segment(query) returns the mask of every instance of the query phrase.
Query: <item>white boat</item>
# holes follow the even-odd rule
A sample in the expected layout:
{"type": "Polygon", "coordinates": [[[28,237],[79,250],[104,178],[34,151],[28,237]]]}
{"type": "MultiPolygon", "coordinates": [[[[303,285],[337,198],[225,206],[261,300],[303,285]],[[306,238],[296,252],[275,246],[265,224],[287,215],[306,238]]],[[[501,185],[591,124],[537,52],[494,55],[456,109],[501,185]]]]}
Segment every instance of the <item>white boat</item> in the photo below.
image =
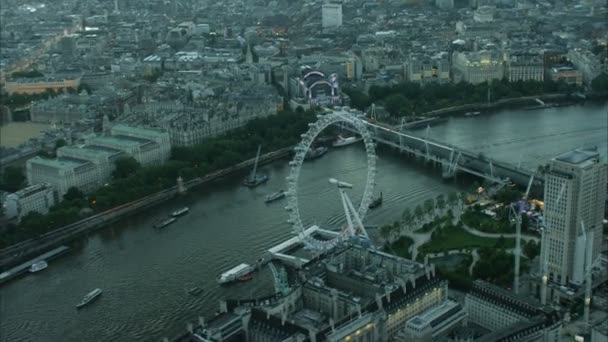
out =
{"type": "Polygon", "coordinates": [[[171,216],[176,217],[183,215],[189,212],[189,208],[187,207],[185,207],[181,209],[173,212],[171,216]]]}
{"type": "Polygon", "coordinates": [[[31,265],[29,271],[31,273],[33,273],[41,271],[47,268],[48,267],[48,263],[44,260],[42,260],[37,262],[36,262],[31,265]]]}
{"type": "Polygon", "coordinates": [[[310,149],[306,154],[304,160],[310,160],[318,158],[322,156],[326,153],[328,152],[328,148],[323,146],[320,147],[312,149],[310,149]]]}
{"type": "Polygon", "coordinates": [[[281,190],[278,190],[277,192],[270,194],[265,197],[265,203],[269,203],[282,198],[286,196],[286,195],[285,191],[281,190]]]}
{"type": "Polygon", "coordinates": [[[254,267],[248,264],[243,263],[223,273],[216,279],[219,284],[223,284],[231,282],[236,281],[248,275],[254,271],[254,267]]]}
{"type": "Polygon", "coordinates": [[[77,309],[85,306],[96,299],[97,298],[102,294],[102,290],[98,288],[97,288],[87,294],[80,303],[76,305],[77,309]]]}
{"type": "Polygon", "coordinates": [[[358,137],[350,137],[344,138],[341,136],[339,136],[337,140],[331,145],[334,147],[338,147],[345,146],[358,142],[362,140],[362,138],[358,137]]]}
{"type": "Polygon", "coordinates": [[[481,113],[478,111],[474,111],[476,112],[469,112],[465,113],[465,116],[468,117],[475,116],[479,116],[481,113]]]}
{"type": "Polygon", "coordinates": [[[177,220],[175,217],[171,217],[169,218],[164,220],[154,225],[154,228],[163,228],[168,226],[173,223],[177,220]]]}

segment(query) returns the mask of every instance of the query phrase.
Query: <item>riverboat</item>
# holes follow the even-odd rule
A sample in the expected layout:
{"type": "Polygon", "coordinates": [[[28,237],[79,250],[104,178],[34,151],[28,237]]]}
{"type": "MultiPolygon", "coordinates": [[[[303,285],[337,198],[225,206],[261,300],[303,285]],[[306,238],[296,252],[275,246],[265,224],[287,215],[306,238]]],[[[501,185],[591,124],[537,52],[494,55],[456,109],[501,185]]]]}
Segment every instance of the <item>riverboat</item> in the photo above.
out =
{"type": "Polygon", "coordinates": [[[178,217],[184,215],[189,212],[189,208],[188,207],[184,207],[184,208],[175,211],[170,215],[173,217],[178,217]]]}
{"type": "Polygon", "coordinates": [[[322,156],[328,152],[328,148],[323,146],[320,147],[312,149],[309,149],[309,150],[306,154],[304,159],[306,160],[310,160],[318,158],[322,156]]]}
{"type": "Polygon", "coordinates": [[[254,267],[245,263],[243,263],[223,273],[216,279],[219,284],[224,284],[236,281],[240,280],[254,271],[254,267]]]}
{"type": "Polygon", "coordinates": [[[382,204],[383,200],[383,196],[381,191],[380,196],[372,200],[368,207],[369,209],[373,209],[378,207],[382,204]]]}
{"type": "Polygon", "coordinates": [[[203,289],[199,287],[193,287],[187,290],[188,294],[193,295],[191,296],[196,296],[202,293],[203,291],[203,289]]]}
{"type": "Polygon", "coordinates": [[[278,190],[278,191],[268,195],[265,198],[265,203],[269,203],[280,199],[286,196],[286,195],[285,191],[281,190],[278,190]]]}
{"type": "Polygon", "coordinates": [[[87,294],[80,303],[76,305],[77,308],[81,308],[87,305],[92,302],[96,299],[102,294],[102,290],[98,288],[97,288],[87,294]]]}
{"type": "Polygon", "coordinates": [[[353,136],[345,138],[341,136],[339,136],[337,140],[331,145],[334,147],[340,147],[349,145],[353,144],[362,140],[362,138],[353,136]]]}
{"type": "Polygon", "coordinates": [[[161,229],[159,228],[164,228],[170,225],[176,221],[177,220],[175,217],[171,217],[169,218],[164,220],[154,225],[154,228],[161,229]]]}
{"type": "Polygon", "coordinates": [[[31,273],[35,273],[43,270],[47,268],[48,267],[48,263],[44,260],[42,260],[32,264],[29,269],[30,274],[31,273]]]}

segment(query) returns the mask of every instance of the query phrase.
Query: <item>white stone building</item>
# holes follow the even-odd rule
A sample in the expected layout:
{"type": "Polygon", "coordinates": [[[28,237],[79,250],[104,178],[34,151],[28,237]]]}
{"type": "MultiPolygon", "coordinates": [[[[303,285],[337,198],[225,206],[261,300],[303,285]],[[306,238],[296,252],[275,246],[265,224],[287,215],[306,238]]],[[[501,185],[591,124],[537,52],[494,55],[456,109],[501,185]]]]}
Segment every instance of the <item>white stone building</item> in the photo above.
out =
{"type": "Polygon", "coordinates": [[[164,164],[169,159],[171,150],[170,138],[168,133],[164,131],[156,129],[133,127],[120,124],[111,127],[111,136],[118,139],[130,141],[139,141],[139,146],[133,150],[132,156],[143,166],[164,164]]]}
{"type": "Polygon", "coordinates": [[[504,71],[503,60],[499,53],[487,50],[483,50],[478,52],[454,52],[452,61],[454,69],[461,74],[462,80],[473,84],[477,84],[485,82],[490,82],[495,79],[501,80],[504,75],[504,71]]]}
{"type": "Polygon", "coordinates": [[[57,190],[58,198],[62,197],[70,187],[76,187],[80,190],[86,193],[94,190],[100,186],[99,174],[94,164],[90,162],[77,159],[67,158],[62,158],[50,159],[39,157],[35,157],[26,161],[26,169],[28,184],[33,185],[43,183],[49,183],[57,190]]]}
{"type": "Polygon", "coordinates": [[[49,212],[49,209],[57,203],[57,194],[53,186],[50,184],[43,183],[30,186],[11,194],[7,195],[4,204],[3,204],[7,218],[18,222],[26,215],[31,212],[37,212],[41,214],[45,214],[49,212]]]}
{"type": "Polygon", "coordinates": [[[431,82],[446,83],[450,81],[450,64],[447,52],[443,52],[432,56],[428,56],[423,54],[410,54],[406,63],[406,77],[408,81],[413,82],[427,83],[431,82]]]}
{"type": "Polygon", "coordinates": [[[169,140],[169,133],[158,130],[117,125],[111,128],[111,135],[93,136],[85,137],[86,145],[76,146],[66,146],[57,150],[58,159],[50,159],[36,157],[28,160],[26,164],[27,178],[30,185],[42,183],[51,183],[57,190],[60,199],[70,187],[75,187],[86,193],[93,191],[109,181],[117,159],[127,156],[132,156],[143,166],[162,165],[169,159],[171,146],[169,140]]]}
{"type": "Polygon", "coordinates": [[[322,5],[322,28],[333,28],[342,26],[342,5],[337,3],[326,3],[322,5]]]}
{"type": "Polygon", "coordinates": [[[115,169],[115,161],[125,155],[122,151],[114,149],[103,147],[87,145],[81,145],[77,146],[65,146],[57,149],[57,157],[62,158],[69,158],[82,160],[90,162],[94,164],[100,184],[104,184],[110,180],[112,171],[115,169]]]}
{"type": "Polygon", "coordinates": [[[567,56],[568,60],[581,72],[584,84],[590,85],[593,80],[602,73],[604,67],[601,62],[600,58],[589,50],[576,48],[569,50],[567,56]]]}

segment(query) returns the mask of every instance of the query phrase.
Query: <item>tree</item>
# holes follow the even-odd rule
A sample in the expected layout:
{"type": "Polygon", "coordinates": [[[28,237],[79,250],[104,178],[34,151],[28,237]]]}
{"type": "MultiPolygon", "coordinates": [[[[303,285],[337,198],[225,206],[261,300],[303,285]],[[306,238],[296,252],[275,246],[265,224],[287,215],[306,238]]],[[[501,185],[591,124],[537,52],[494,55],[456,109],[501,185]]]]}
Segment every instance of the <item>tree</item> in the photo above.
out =
{"type": "Polygon", "coordinates": [[[136,171],[140,169],[140,164],[135,158],[131,157],[120,157],[115,162],[116,167],[112,174],[113,178],[126,178],[131,175],[135,173],[136,171]]]}
{"type": "Polygon", "coordinates": [[[59,148],[64,147],[62,146],[66,146],[66,141],[63,139],[58,139],[55,143],[55,151],[59,148]]]}
{"type": "Polygon", "coordinates": [[[362,92],[357,89],[351,88],[345,88],[344,91],[350,98],[350,103],[353,108],[358,108],[356,109],[364,110],[371,105],[371,102],[368,96],[362,92]]]}
{"type": "Polygon", "coordinates": [[[394,116],[398,116],[407,105],[407,100],[403,95],[397,94],[392,94],[385,99],[385,108],[390,114],[394,116]]]}
{"type": "Polygon", "coordinates": [[[452,191],[448,195],[448,202],[450,206],[453,206],[457,204],[458,202],[458,195],[457,193],[452,191]]]}
{"type": "Polygon", "coordinates": [[[421,205],[419,203],[415,208],[414,213],[414,217],[418,220],[422,219],[424,215],[424,211],[421,205]]]}
{"type": "Polygon", "coordinates": [[[446,206],[446,202],[445,195],[441,194],[439,194],[436,198],[435,202],[437,207],[442,213],[446,206]]]}
{"type": "Polygon", "coordinates": [[[401,219],[402,219],[403,224],[407,227],[408,227],[411,225],[413,218],[413,216],[411,211],[409,207],[406,207],[403,211],[401,219]]]}
{"type": "Polygon", "coordinates": [[[498,201],[504,204],[509,204],[515,202],[520,196],[519,192],[509,187],[504,187],[496,193],[494,197],[498,201]]]}
{"type": "Polygon", "coordinates": [[[537,244],[534,240],[529,240],[524,246],[523,248],[523,252],[525,256],[529,259],[533,259],[540,254],[540,244],[537,244]]]}
{"type": "Polygon", "coordinates": [[[85,197],[84,193],[81,191],[76,187],[72,186],[67,191],[63,196],[64,200],[69,201],[84,199],[85,197]]]}
{"type": "Polygon", "coordinates": [[[2,190],[8,191],[9,192],[13,192],[17,191],[23,187],[25,182],[25,177],[22,169],[18,167],[9,166],[4,169],[2,176],[2,182],[1,186],[2,190]]]}
{"type": "Polygon", "coordinates": [[[434,200],[432,198],[424,201],[423,205],[425,214],[432,214],[433,210],[434,210],[435,206],[434,200]]]}
{"type": "Polygon", "coordinates": [[[91,94],[92,92],[92,91],[89,85],[85,83],[82,83],[78,86],[77,91],[79,94],[83,91],[86,91],[87,94],[91,94]]]}
{"type": "Polygon", "coordinates": [[[593,79],[591,83],[591,87],[594,92],[601,93],[607,93],[608,91],[608,73],[602,73],[594,79],[593,79]]]}
{"type": "Polygon", "coordinates": [[[393,232],[393,228],[392,225],[385,225],[380,228],[380,236],[385,240],[390,243],[391,242],[390,238],[391,238],[393,232]]]}

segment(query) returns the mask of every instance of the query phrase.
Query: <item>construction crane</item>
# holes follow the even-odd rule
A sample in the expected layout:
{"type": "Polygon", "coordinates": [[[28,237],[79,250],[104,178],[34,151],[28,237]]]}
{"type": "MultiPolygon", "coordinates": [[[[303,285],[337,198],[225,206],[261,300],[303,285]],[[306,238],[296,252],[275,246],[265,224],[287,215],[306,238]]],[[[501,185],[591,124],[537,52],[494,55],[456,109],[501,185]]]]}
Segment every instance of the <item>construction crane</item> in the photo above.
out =
{"type": "Polygon", "coordinates": [[[515,260],[514,265],[514,276],[513,287],[515,294],[519,294],[520,272],[521,246],[521,234],[522,214],[527,211],[527,207],[526,203],[529,192],[534,179],[534,174],[531,175],[528,185],[522,199],[515,203],[510,206],[510,211],[511,219],[515,222],[516,230],[516,244],[514,252],[514,256],[515,260]]]}
{"type": "Polygon", "coordinates": [[[522,216],[522,212],[525,212],[525,205],[523,200],[521,200],[516,203],[513,203],[510,207],[510,213],[512,218],[515,222],[516,228],[516,244],[514,252],[515,263],[514,270],[514,277],[513,288],[515,293],[518,294],[519,292],[520,265],[521,251],[521,232],[522,216]]]}
{"type": "Polygon", "coordinates": [[[527,200],[529,193],[535,177],[535,173],[534,172],[531,176],[529,181],[525,192],[522,199],[525,200],[527,200]]]}
{"type": "Polygon", "coordinates": [[[585,284],[584,303],[584,320],[585,332],[589,332],[590,324],[590,307],[592,292],[592,271],[595,267],[599,265],[600,259],[601,259],[599,255],[594,261],[593,259],[593,232],[591,231],[588,232],[585,227],[584,223],[581,219],[581,227],[583,238],[585,243],[584,266],[584,273],[585,271],[584,280],[585,284]]]}

